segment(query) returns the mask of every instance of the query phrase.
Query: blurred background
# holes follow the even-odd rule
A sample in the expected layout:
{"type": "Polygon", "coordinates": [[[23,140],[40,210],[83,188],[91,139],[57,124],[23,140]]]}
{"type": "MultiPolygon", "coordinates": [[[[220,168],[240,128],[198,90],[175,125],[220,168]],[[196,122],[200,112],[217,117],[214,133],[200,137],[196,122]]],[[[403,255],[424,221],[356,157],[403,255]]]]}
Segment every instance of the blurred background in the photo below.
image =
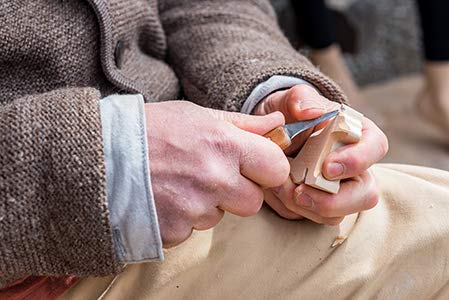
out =
{"type": "MultiPolygon", "coordinates": [[[[421,25],[416,0],[327,0],[326,4],[332,15],[335,36],[341,50],[343,60],[355,83],[355,88],[347,85],[345,76],[333,79],[338,82],[352,99],[353,106],[372,119],[386,132],[390,143],[390,151],[383,162],[390,162],[420,165],[449,170],[449,128],[445,122],[449,123],[449,118],[438,124],[432,120],[433,116],[428,114],[426,118],[420,110],[419,104],[427,83],[424,68],[424,60],[421,25]]],[[[277,12],[280,25],[292,44],[300,51],[309,56],[326,74],[326,61],[313,54],[302,31],[307,24],[302,24],[291,0],[271,0],[277,12]]],[[[440,81],[448,80],[447,84],[449,88],[449,71],[447,79],[442,77],[440,81]]],[[[311,15],[315,19],[321,16],[311,15]]]]}
{"type": "MultiPolygon", "coordinates": [[[[422,65],[421,55],[420,32],[418,15],[414,0],[330,0],[326,2],[331,10],[341,14],[355,31],[357,54],[346,54],[345,59],[357,83],[364,85],[386,80],[419,71],[422,65]]],[[[271,0],[277,12],[279,21],[284,31],[295,46],[299,46],[299,35],[295,13],[289,0],[271,0]]],[[[340,40],[344,39],[347,32],[341,32],[340,40]]],[[[338,18],[335,23],[340,24],[338,18]]]]}

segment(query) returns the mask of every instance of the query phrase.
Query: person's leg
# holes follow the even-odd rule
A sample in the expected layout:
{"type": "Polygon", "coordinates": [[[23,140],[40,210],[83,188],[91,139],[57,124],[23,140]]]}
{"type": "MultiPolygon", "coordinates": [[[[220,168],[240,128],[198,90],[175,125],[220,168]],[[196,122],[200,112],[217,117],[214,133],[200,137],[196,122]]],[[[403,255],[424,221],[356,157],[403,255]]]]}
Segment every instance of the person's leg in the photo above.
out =
{"type": "Polygon", "coordinates": [[[423,91],[418,97],[420,110],[424,116],[433,123],[436,123],[441,128],[445,130],[449,130],[449,39],[447,33],[447,28],[449,28],[449,2],[445,0],[417,0],[418,7],[421,20],[422,34],[422,41],[425,60],[424,73],[426,81],[426,85],[423,91]]]}
{"type": "Polygon", "coordinates": [[[345,63],[342,52],[336,38],[335,21],[334,16],[326,5],[324,0],[292,0],[291,2],[296,14],[298,30],[303,40],[311,49],[310,58],[314,64],[318,66],[322,72],[329,76],[339,84],[347,95],[352,105],[359,109],[362,103],[359,96],[359,92],[350,72],[345,63]]]}
{"type": "Polygon", "coordinates": [[[418,8],[421,20],[422,34],[422,39],[424,50],[424,55],[426,60],[434,62],[449,62],[449,41],[447,33],[449,26],[449,1],[445,0],[417,0],[418,8]]]}
{"type": "Polygon", "coordinates": [[[259,214],[249,218],[242,218],[227,214],[219,225],[211,230],[194,233],[190,239],[180,246],[165,252],[167,258],[161,263],[131,265],[111,283],[105,287],[105,279],[86,279],[69,291],[63,299],[92,299],[102,295],[101,299],[350,299],[437,299],[449,299],[449,195],[449,173],[434,169],[401,165],[379,165],[372,168],[382,194],[378,205],[374,209],[361,213],[357,218],[337,227],[322,226],[308,221],[286,221],[267,208],[263,208],[259,214]],[[335,246],[334,241],[347,237],[343,244],[335,246]]]}

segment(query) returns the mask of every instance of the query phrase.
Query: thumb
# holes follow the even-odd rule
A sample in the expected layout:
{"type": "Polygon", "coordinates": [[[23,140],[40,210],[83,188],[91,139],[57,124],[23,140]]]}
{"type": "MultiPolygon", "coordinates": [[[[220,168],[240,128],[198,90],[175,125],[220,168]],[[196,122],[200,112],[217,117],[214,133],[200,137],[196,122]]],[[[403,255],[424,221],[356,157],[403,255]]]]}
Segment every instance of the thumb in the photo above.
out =
{"type": "Polygon", "coordinates": [[[280,112],[275,112],[262,116],[247,115],[247,114],[215,110],[215,117],[218,119],[223,120],[232,124],[240,129],[259,135],[263,135],[277,127],[281,126],[285,124],[285,120],[283,114],[280,112]]]}
{"type": "Polygon", "coordinates": [[[270,95],[264,100],[259,105],[255,111],[256,114],[263,115],[276,110],[280,111],[284,114],[287,123],[316,118],[328,111],[333,110],[336,104],[321,96],[316,89],[304,84],[297,85],[287,90],[279,91],[270,95]]]}

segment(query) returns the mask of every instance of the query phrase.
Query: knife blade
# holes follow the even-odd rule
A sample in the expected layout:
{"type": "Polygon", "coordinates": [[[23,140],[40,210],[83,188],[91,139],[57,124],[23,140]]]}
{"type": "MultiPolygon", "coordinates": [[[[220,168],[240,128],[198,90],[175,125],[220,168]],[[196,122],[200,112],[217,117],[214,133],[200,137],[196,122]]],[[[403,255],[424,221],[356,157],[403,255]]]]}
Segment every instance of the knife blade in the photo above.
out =
{"type": "Polygon", "coordinates": [[[323,122],[331,119],[337,115],[341,111],[339,109],[326,113],[314,119],[287,124],[283,126],[278,127],[263,136],[271,140],[279,146],[283,151],[287,148],[292,144],[292,140],[299,134],[323,122]]]}

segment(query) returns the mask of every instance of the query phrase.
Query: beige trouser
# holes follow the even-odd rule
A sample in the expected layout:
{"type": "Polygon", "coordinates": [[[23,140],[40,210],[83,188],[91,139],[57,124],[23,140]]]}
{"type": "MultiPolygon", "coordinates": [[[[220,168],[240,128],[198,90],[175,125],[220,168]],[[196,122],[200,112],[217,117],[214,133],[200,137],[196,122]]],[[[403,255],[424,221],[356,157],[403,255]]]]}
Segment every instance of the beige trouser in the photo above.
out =
{"type": "Polygon", "coordinates": [[[289,221],[282,219],[266,208],[254,217],[240,218],[227,214],[221,223],[212,230],[196,233],[186,242],[177,248],[166,251],[166,260],[161,263],[129,265],[123,273],[115,277],[85,279],[66,293],[66,299],[295,299],[336,299],[351,298],[406,299],[449,298],[449,173],[433,169],[401,165],[377,165],[373,169],[383,197],[375,209],[361,213],[352,223],[345,222],[343,226],[333,227],[318,225],[308,221],[289,221]],[[338,235],[349,236],[344,243],[335,247],[331,247],[338,235]]]}

